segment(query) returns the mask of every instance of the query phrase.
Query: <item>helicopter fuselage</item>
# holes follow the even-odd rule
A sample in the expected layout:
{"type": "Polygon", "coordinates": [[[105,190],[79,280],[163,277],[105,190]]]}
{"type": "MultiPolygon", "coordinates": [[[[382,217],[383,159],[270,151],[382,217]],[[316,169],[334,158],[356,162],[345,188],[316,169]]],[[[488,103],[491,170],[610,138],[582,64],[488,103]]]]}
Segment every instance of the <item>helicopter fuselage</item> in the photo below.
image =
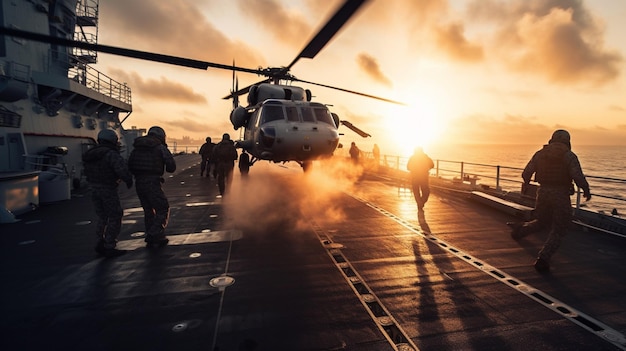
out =
{"type": "Polygon", "coordinates": [[[246,108],[246,116],[244,138],[237,142],[237,146],[243,149],[257,159],[275,162],[282,162],[295,161],[302,164],[306,162],[331,157],[339,142],[338,122],[325,105],[317,102],[268,99],[252,107],[246,108]]]}

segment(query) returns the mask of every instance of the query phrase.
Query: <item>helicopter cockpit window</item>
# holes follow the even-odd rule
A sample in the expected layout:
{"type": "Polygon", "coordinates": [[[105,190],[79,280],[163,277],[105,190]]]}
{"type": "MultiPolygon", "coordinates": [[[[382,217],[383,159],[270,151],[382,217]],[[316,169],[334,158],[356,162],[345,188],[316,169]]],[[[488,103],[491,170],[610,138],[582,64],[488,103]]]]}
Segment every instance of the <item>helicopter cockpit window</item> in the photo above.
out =
{"type": "Polygon", "coordinates": [[[301,113],[302,111],[302,117],[304,122],[315,122],[315,118],[313,113],[312,108],[308,107],[302,107],[301,113]]]}
{"type": "Polygon", "coordinates": [[[330,113],[327,109],[319,108],[315,108],[314,111],[317,121],[326,123],[332,126],[334,126],[334,122],[332,120],[330,113]]]}
{"type": "Polygon", "coordinates": [[[286,113],[288,121],[295,122],[299,122],[299,118],[297,108],[294,106],[288,106],[284,109],[286,109],[286,113]]]}
{"type": "Polygon", "coordinates": [[[263,106],[262,117],[261,124],[277,120],[284,120],[283,110],[282,106],[278,106],[267,105],[263,106]]]}

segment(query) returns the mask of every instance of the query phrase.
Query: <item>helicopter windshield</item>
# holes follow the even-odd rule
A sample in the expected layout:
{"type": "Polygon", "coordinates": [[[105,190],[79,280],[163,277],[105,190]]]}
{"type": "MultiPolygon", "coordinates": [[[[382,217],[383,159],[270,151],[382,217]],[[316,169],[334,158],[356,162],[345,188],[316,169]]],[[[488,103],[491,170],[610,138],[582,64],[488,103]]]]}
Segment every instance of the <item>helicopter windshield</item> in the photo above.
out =
{"type": "Polygon", "coordinates": [[[303,106],[301,110],[302,114],[302,118],[304,122],[315,122],[315,119],[314,114],[312,108],[303,106]]]}
{"type": "Polygon", "coordinates": [[[278,105],[267,105],[263,106],[262,111],[261,124],[273,121],[280,120],[284,120],[284,116],[282,106],[278,105]]]}
{"type": "Polygon", "coordinates": [[[288,121],[295,122],[299,122],[299,117],[297,109],[295,106],[287,106],[286,109],[286,113],[288,121]]]}
{"type": "Polygon", "coordinates": [[[334,126],[334,122],[332,120],[330,113],[327,109],[323,108],[315,108],[314,111],[317,121],[326,123],[332,126],[334,126]]]}

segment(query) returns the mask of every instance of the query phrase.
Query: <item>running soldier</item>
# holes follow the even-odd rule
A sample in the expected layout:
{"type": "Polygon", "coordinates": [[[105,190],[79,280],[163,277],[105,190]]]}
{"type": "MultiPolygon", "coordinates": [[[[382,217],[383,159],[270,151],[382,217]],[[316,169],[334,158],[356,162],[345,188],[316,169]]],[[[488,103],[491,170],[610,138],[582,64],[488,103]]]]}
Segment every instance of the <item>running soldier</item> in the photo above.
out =
{"type": "Polygon", "coordinates": [[[414,197],[417,204],[418,212],[422,212],[425,205],[429,198],[430,193],[429,178],[429,172],[434,166],[434,162],[428,155],[424,153],[422,147],[416,147],[413,154],[410,158],[407,164],[407,168],[410,173],[410,179],[414,197]]]}
{"type": "Polygon", "coordinates": [[[212,156],[212,160],[214,160],[217,173],[217,179],[219,190],[221,195],[224,196],[232,181],[232,175],[234,167],[234,161],[238,159],[238,155],[234,143],[230,138],[230,134],[224,133],[222,139],[214,148],[212,156]]]}
{"type": "Polygon", "coordinates": [[[96,226],[97,243],[95,249],[97,254],[107,257],[115,257],[125,254],[125,251],[116,249],[117,239],[120,233],[123,213],[118,193],[118,185],[122,180],[130,190],[133,184],[133,178],[127,167],[126,161],[120,155],[117,135],[113,130],[105,129],[98,133],[98,144],[84,153],[82,157],[86,177],[92,192],[92,200],[98,219],[96,226]]]}
{"type": "Polygon", "coordinates": [[[573,181],[582,191],[587,202],[591,199],[590,188],[581,168],[577,155],[571,151],[570,134],[565,130],[555,130],[548,144],[534,154],[522,173],[524,184],[528,184],[535,173],[535,179],[540,185],[537,193],[536,206],[534,213],[535,217],[532,221],[519,223],[515,222],[506,223],[512,228],[511,236],[514,240],[518,240],[532,233],[549,227],[550,231],[547,239],[539,253],[534,265],[535,269],[539,272],[548,272],[550,268],[550,259],[560,246],[572,219],[572,212],[570,196],[574,194],[573,181]]]}
{"type": "Polygon", "coordinates": [[[164,170],[172,174],[176,169],[176,164],[172,154],[167,148],[165,131],[161,127],[153,126],[149,130],[147,135],[135,139],[129,161],[129,168],[135,177],[136,191],[144,212],[145,230],[147,247],[163,247],[169,242],[164,233],[169,217],[169,202],[160,185],[165,181],[163,177],[164,170]]]}

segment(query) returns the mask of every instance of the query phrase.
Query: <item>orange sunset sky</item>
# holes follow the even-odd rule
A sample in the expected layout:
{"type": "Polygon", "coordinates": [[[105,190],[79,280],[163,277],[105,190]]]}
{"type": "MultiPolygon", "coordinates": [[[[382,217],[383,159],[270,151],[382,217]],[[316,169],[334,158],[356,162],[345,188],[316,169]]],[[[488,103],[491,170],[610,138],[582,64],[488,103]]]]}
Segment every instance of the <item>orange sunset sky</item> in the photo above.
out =
{"type": "MultiPolygon", "coordinates": [[[[371,134],[372,138],[362,139],[348,129],[342,129],[344,146],[355,140],[366,149],[375,142],[385,149],[407,154],[417,145],[429,146],[438,143],[544,144],[556,127],[571,131],[573,142],[583,145],[626,145],[626,11],[626,1],[604,0],[371,0],[364,5],[314,59],[299,59],[290,72],[298,78],[406,102],[403,107],[322,87],[301,85],[312,90],[315,101],[332,105],[331,110],[371,134]]],[[[100,2],[98,43],[160,53],[229,65],[235,60],[237,66],[251,68],[288,65],[343,1],[215,0],[109,0],[100,2]]],[[[155,125],[163,126],[171,137],[219,138],[225,131],[238,138],[229,121],[231,102],[221,98],[229,93],[232,83],[232,71],[210,68],[205,71],[103,54],[99,54],[99,63],[94,67],[116,80],[128,83],[132,90],[134,111],[123,126],[145,128],[155,125]]],[[[263,79],[253,74],[238,73],[239,88],[263,79]]]]}

